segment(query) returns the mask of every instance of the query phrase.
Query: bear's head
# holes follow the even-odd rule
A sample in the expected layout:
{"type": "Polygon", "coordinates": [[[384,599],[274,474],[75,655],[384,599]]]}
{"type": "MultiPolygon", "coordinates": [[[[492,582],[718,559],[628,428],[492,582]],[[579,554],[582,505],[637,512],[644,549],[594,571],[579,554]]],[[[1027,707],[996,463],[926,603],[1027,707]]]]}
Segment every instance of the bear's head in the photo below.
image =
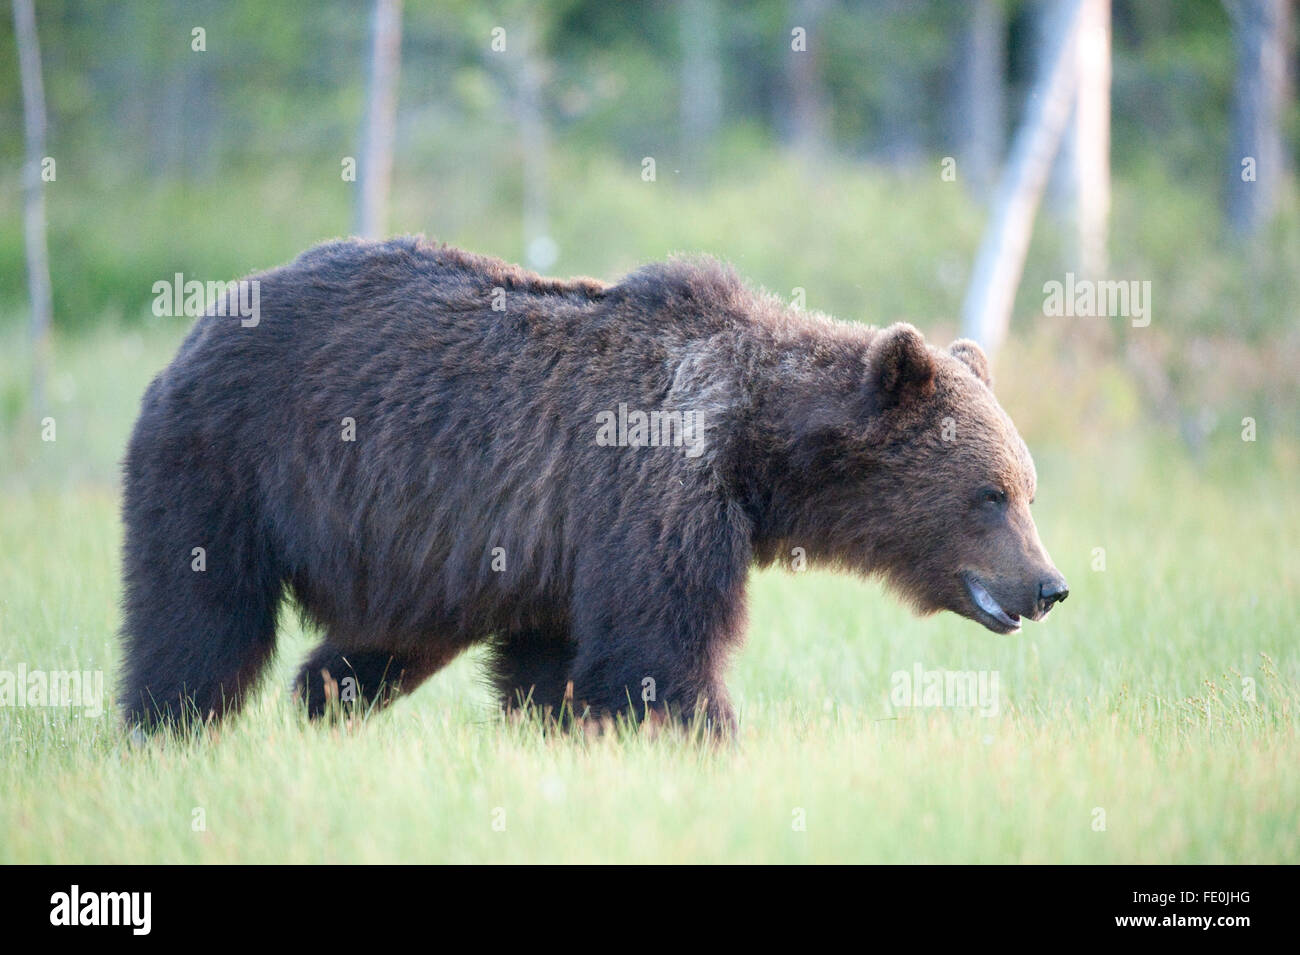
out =
{"type": "Polygon", "coordinates": [[[1034,463],[1016,429],[993,395],[987,360],[977,343],[960,339],[946,350],[929,347],[914,326],[900,323],[874,333],[855,359],[856,370],[841,377],[834,401],[823,390],[812,414],[804,404],[792,445],[794,470],[804,473],[803,499],[781,533],[785,546],[805,544],[810,556],[846,568],[880,575],[922,614],[949,609],[1000,633],[1017,632],[1022,618],[1041,619],[1068,594],[1066,582],[1043,548],[1029,510],[1037,491],[1034,463]]]}

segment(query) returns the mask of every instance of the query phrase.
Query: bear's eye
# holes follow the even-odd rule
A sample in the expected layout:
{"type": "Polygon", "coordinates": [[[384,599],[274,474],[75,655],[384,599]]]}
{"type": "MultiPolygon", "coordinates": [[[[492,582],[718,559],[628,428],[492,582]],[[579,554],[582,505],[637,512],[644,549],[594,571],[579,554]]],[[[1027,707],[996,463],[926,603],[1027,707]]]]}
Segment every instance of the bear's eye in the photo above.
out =
{"type": "Polygon", "coordinates": [[[1007,496],[1006,492],[995,488],[987,488],[980,491],[979,497],[980,503],[987,506],[1001,508],[1007,503],[1007,496]]]}

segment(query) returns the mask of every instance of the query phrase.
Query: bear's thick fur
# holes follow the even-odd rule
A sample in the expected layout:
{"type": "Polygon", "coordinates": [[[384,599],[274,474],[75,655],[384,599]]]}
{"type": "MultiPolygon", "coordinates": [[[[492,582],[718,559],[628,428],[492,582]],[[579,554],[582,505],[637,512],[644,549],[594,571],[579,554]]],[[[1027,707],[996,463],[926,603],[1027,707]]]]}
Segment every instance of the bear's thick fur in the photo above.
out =
{"type": "Polygon", "coordinates": [[[338,684],[378,703],[415,686],[473,643],[488,641],[500,701],[559,710],[567,695],[577,713],[670,712],[724,729],[734,722],[722,675],[745,630],[745,584],[750,566],[788,559],[797,547],[812,562],[885,577],[921,612],[952,609],[1003,633],[1044,612],[1065,592],[1028,515],[1036,478],[1027,450],[991,393],[985,356],[969,341],[938,351],[907,324],[878,330],[799,312],[745,287],[730,270],[706,258],[646,266],[617,284],[547,279],[494,259],[407,237],[387,242],[334,241],[260,276],[257,322],[211,314],[199,320],[172,362],[148,387],[125,461],[125,703],[128,719],[147,725],[222,715],[240,704],[274,652],[278,608],[287,592],[326,636],[303,668],[297,688],[315,714],[338,684]]]}

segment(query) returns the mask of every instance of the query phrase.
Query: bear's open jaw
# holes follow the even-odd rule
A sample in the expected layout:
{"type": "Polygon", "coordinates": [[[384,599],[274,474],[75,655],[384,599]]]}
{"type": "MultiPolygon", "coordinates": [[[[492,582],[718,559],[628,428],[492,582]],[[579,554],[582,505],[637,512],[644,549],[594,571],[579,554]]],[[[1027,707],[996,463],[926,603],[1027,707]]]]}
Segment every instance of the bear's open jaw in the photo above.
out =
{"type": "Polygon", "coordinates": [[[989,629],[999,633],[1008,634],[1018,632],[1020,628],[1020,620],[1018,616],[1005,611],[989,592],[973,575],[965,574],[964,579],[968,592],[980,615],[977,619],[989,629]]]}

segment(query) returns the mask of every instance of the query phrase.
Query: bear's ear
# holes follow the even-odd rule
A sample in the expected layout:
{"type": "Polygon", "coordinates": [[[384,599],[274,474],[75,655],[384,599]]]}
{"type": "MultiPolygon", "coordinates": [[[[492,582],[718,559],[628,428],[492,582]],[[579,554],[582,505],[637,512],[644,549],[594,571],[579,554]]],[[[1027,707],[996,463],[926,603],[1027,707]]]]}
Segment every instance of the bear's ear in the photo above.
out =
{"type": "Polygon", "coordinates": [[[866,354],[868,381],[884,407],[895,405],[913,396],[922,397],[931,394],[934,388],[934,361],[920,332],[909,323],[896,323],[878,332],[866,354]]]}
{"type": "Polygon", "coordinates": [[[965,364],[974,375],[987,386],[991,388],[992,383],[988,361],[986,355],[977,343],[968,339],[958,339],[949,346],[949,353],[965,364]]]}

